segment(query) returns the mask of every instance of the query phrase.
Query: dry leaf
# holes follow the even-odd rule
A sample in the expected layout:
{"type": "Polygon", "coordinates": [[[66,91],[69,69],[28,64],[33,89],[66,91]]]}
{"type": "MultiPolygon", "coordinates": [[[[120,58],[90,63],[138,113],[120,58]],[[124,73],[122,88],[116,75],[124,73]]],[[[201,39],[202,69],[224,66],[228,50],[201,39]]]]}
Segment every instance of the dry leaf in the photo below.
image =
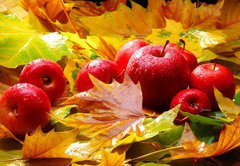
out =
{"type": "Polygon", "coordinates": [[[40,158],[70,158],[72,157],[65,152],[68,147],[74,141],[77,134],[78,134],[78,130],[74,130],[61,132],[54,132],[53,130],[48,133],[43,133],[40,127],[38,127],[35,132],[31,135],[26,135],[23,145],[22,151],[24,160],[25,159],[40,158]]]}
{"type": "Polygon", "coordinates": [[[69,14],[72,8],[72,4],[67,3],[63,3],[62,0],[21,0],[20,2],[25,9],[29,11],[30,10],[32,10],[35,14],[36,15],[42,19],[48,21],[49,23],[58,21],[63,24],[68,22],[68,19],[65,13],[65,12],[69,14]]]}
{"type": "Polygon", "coordinates": [[[78,128],[81,134],[87,137],[92,138],[90,142],[89,147],[85,150],[90,151],[95,151],[102,147],[106,147],[115,145],[117,141],[121,139],[128,134],[132,132],[136,132],[138,136],[139,135],[143,134],[144,128],[142,122],[144,117],[144,113],[142,109],[142,95],[140,85],[136,85],[132,82],[128,76],[126,76],[124,82],[121,84],[115,81],[111,84],[106,84],[102,82],[91,76],[94,86],[94,88],[84,93],[77,94],[70,98],[66,102],[62,103],[67,105],[71,104],[75,104],[86,113],[77,113],[70,116],[61,121],[59,118],[59,123],[60,122],[67,126],[78,128]]]}
{"type": "Polygon", "coordinates": [[[110,13],[106,13],[100,16],[94,17],[82,17],[77,19],[73,18],[73,21],[77,23],[86,29],[90,34],[99,35],[99,36],[104,35],[118,35],[126,37],[130,37],[132,34],[136,34],[145,35],[151,33],[152,28],[158,28],[159,26],[163,27],[165,25],[165,21],[162,15],[159,14],[159,9],[155,7],[161,7],[163,2],[162,0],[156,1],[150,0],[147,8],[146,9],[136,3],[132,2],[132,7],[131,9],[125,5],[120,4],[117,10],[110,13]]]}
{"type": "Polygon", "coordinates": [[[221,9],[223,5],[223,1],[220,1],[214,5],[202,5],[198,7],[196,3],[192,3],[191,0],[184,0],[186,1],[180,0],[173,0],[168,2],[166,6],[164,6],[164,12],[166,16],[166,18],[175,20],[176,21],[182,23],[183,27],[186,28],[190,28],[195,27],[211,29],[215,27],[216,22],[217,22],[219,17],[221,14],[221,9]]]}
{"type": "Polygon", "coordinates": [[[178,159],[191,158],[204,158],[216,156],[220,155],[229,151],[239,146],[240,146],[240,116],[238,116],[235,121],[231,124],[225,124],[225,128],[221,131],[220,136],[218,142],[208,145],[205,143],[200,141],[196,138],[188,124],[186,124],[183,133],[181,140],[181,142],[182,148],[173,150],[170,151],[171,157],[166,159],[174,160],[178,159]]]}
{"type": "Polygon", "coordinates": [[[240,9],[239,11],[240,5],[240,1],[238,0],[225,0],[224,3],[223,7],[221,13],[222,11],[220,18],[219,16],[219,21],[217,25],[217,28],[222,29],[228,36],[228,41],[231,40],[238,39],[240,34],[239,30],[240,26],[240,9]]]}

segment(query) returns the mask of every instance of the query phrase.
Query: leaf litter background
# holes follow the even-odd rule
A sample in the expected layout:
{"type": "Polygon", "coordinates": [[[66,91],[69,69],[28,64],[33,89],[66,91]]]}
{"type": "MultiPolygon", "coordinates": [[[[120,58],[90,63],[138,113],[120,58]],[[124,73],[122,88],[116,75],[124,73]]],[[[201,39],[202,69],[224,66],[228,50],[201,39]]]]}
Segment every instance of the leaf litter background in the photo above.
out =
{"type": "Polygon", "coordinates": [[[23,0],[19,2],[14,0],[1,0],[0,11],[0,94],[10,86],[18,82],[18,76],[23,65],[36,58],[48,58],[59,62],[62,66],[68,82],[68,87],[64,96],[55,103],[51,115],[52,119],[49,126],[43,131],[39,128],[33,133],[24,138],[15,138],[4,126],[0,124],[0,165],[48,164],[59,165],[112,165],[134,164],[139,165],[178,165],[189,164],[192,160],[182,160],[189,158],[198,158],[199,163],[205,165],[223,164],[228,165],[239,164],[237,155],[240,150],[234,149],[240,145],[240,125],[239,110],[240,97],[239,93],[240,37],[240,2],[236,0],[221,0],[212,5],[191,3],[191,0],[172,0],[167,3],[162,0],[157,1],[149,0],[146,9],[133,1],[130,9],[127,5],[125,0],[114,1],[110,0],[105,1],[99,5],[89,1],[31,0],[23,0]],[[84,64],[93,59],[100,58],[113,60],[117,51],[125,42],[137,38],[141,38],[153,44],[164,44],[166,40],[179,44],[179,39],[183,39],[186,43],[186,49],[192,51],[201,63],[213,61],[224,64],[230,68],[235,76],[237,85],[235,101],[234,102],[224,97],[215,89],[215,93],[221,112],[214,112],[211,117],[204,117],[185,113],[192,121],[188,124],[175,126],[173,122],[179,110],[178,106],[158,116],[151,110],[142,109],[141,103],[142,99],[140,85],[134,85],[126,75],[123,85],[115,82],[109,85],[100,82],[92,77],[95,88],[83,93],[77,93],[75,89],[75,78],[77,73],[84,64]]]}

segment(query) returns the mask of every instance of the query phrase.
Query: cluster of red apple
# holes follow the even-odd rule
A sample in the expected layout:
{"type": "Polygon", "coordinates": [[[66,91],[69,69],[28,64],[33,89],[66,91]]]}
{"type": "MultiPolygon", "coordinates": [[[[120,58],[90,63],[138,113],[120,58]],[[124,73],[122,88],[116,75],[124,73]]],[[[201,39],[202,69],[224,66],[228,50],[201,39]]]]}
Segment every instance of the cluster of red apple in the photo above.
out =
{"type": "MultiPolygon", "coordinates": [[[[76,81],[76,87],[79,92],[87,91],[94,86],[89,77],[89,73],[104,83],[111,83],[114,79],[121,83],[124,81],[124,71],[128,74],[135,84],[140,82],[143,95],[143,105],[161,111],[163,111],[181,104],[180,110],[194,114],[198,114],[204,110],[219,109],[214,95],[213,88],[215,87],[225,96],[232,99],[235,93],[235,83],[232,73],[225,67],[221,65],[212,63],[198,65],[196,57],[190,52],[174,44],[165,43],[165,46],[159,45],[152,45],[142,40],[136,39],[125,44],[119,51],[116,56],[115,61],[97,59],[89,62],[79,71],[76,81]]],[[[61,96],[65,90],[66,81],[61,67],[55,62],[45,59],[37,59],[24,66],[19,78],[19,83],[6,90],[0,99],[0,123],[7,127],[14,135],[22,135],[31,132],[40,125],[43,127],[47,125],[51,108],[51,103],[61,96]]],[[[178,119],[185,121],[186,119],[179,114],[178,119]]]]}
{"type": "MultiPolygon", "coordinates": [[[[87,73],[89,73],[100,80],[106,83],[111,83],[114,78],[121,83],[123,80],[123,73],[126,71],[135,84],[136,83],[140,82],[143,95],[143,104],[144,106],[153,108],[161,112],[170,108],[172,108],[179,104],[181,104],[180,110],[194,114],[200,114],[207,110],[219,110],[214,94],[214,87],[218,89],[223,95],[231,99],[233,99],[235,92],[235,83],[232,73],[225,67],[219,64],[213,63],[198,64],[196,57],[190,52],[179,46],[168,42],[164,46],[160,45],[152,45],[142,40],[136,39],[127,43],[121,47],[116,56],[114,61],[104,60],[94,60],[88,63],[78,74],[76,82],[76,86],[79,92],[85,91],[93,87],[93,85],[87,73]]],[[[183,118],[180,113],[177,118],[179,122],[184,122],[188,118],[183,118]]],[[[184,44],[184,40],[180,42],[184,44]]]]}
{"type": "Polygon", "coordinates": [[[38,59],[32,61],[24,66],[19,78],[19,82],[5,91],[0,99],[0,123],[6,127],[15,135],[24,135],[25,133],[29,133],[36,129],[40,125],[44,128],[48,123],[50,118],[49,115],[51,108],[51,103],[61,96],[65,90],[66,81],[63,72],[62,68],[55,62],[45,59],[38,59]]]}

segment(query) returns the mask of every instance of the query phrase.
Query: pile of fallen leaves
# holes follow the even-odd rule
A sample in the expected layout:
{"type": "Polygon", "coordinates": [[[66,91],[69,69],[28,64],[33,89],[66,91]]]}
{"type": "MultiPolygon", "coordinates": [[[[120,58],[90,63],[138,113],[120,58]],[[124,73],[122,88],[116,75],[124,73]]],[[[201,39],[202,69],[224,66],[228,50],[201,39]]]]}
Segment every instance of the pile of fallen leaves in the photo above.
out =
{"type": "Polygon", "coordinates": [[[98,5],[90,1],[52,0],[22,0],[14,4],[9,0],[3,0],[0,6],[0,94],[10,86],[18,82],[18,77],[23,65],[37,58],[47,58],[58,62],[64,69],[64,73],[68,81],[68,87],[63,97],[56,102],[51,112],[51,121],[48,127],[43,131],[39,128],[24,138],[15,138],[7,128],[0,124],[0,165],[36,163],[58,165],[117,165],[166,165],[180,159],[192,158],[197,159],[218,156],[240,146],[240,120],[239,113],[240,95],[239,91],[240,53],[240,2],[236,0],[219,0],[216,4],[210,5],[202,3],[193,3],[189,0],[173,0],[166,2],[162,0],[149,0],[146,8],[132,1],[130,7],[126,5],[126,0],[107,0],[98,5]],[[125,81],[121,84],[115,81],[111,84],[105,84],[92,77],[94,88],[86,92],[77,93],[75,86],[76,75],[83,65],[92,60],[98,58],[113,60],[119,48],[126,42],[136,38],[140,38],[154,44],[164,44],[166,40],[178,44],[180,38],[186,42],[186,49],[194,53],[200,63],[213,61],[224,64],[233,72],[237,84],[236,95],[233,101],[224,97],[218,90],[214,92],[221,111],[213,111],[210,117],[183,113],[190,118],[190,122],[183,125],[175,125],[174,120],[179,110],[179,106],[160,115],[151,110],[142,109],[142,92],[139,84],[135,85],[126,74],[125,81]]]}

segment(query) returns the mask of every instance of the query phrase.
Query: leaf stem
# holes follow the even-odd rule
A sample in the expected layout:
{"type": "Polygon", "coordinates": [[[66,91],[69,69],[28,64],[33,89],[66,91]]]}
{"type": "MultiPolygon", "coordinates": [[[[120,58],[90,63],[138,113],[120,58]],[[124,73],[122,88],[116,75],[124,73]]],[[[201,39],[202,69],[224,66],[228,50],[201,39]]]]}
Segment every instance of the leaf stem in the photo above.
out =
{"type": "Polygon", "coordinates": [[[72,20],[69,16],[69,15],[66,10],[64,4],[63,0],[60,0],[62,6],[65,14],[68,19],[70,22],[75,32],[78,34],[79,38],[83,38],[83,36],[81,36],[76,27],[72,20]]]}
{"type": "Polygon", "coordinates": [[[125,163],[132,162],[130,161],[140,160],[150,156],[153,155],[160,153],[166,152],[172,150],[180,149],[184,147],[180,146],[175,146],[177,147],[173,147],[159,150],[149,153],[145,154],[141,156],[136,157],[136,158],[125,160],[125,163]]]}

